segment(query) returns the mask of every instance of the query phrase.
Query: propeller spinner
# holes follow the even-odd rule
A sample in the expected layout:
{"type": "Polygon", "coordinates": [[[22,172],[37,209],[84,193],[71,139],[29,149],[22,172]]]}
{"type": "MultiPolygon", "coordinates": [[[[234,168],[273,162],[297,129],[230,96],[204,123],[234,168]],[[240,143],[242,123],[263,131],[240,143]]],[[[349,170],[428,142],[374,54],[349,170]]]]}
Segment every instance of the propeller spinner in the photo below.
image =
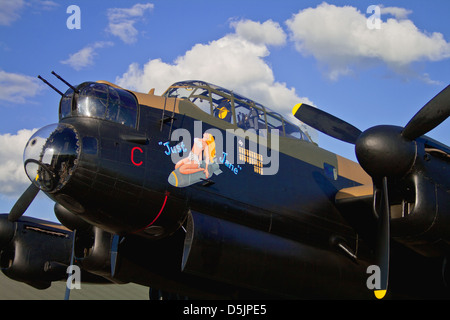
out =
{"type": "Polygon", "coordinates": [[[308,125],[332,137],[355,145],[355,152],[360,165],[372,178],[375,184],[381,191],[381,201],[376,201],[374,195],[374,207],[375,215],[379,217],[379,226],[376,244],[376,260],[381,272],[381,289],[375,291],[376,297],[380,299],[384,297],[388,286],[390,239],[390,219],[391,215],[388,194],[388,179],[406,175],[413,166],[417,155],[417,148],[415,139],[425,134],[436,127],[450,116],[450,84],[439,93],[417,112],[404,128],[393,126],[378,126],[370,128],[363,132],[350,124],[325,112],[306,104],[299,104],[294,107],[293,113],[296,118],[308,125]]]}

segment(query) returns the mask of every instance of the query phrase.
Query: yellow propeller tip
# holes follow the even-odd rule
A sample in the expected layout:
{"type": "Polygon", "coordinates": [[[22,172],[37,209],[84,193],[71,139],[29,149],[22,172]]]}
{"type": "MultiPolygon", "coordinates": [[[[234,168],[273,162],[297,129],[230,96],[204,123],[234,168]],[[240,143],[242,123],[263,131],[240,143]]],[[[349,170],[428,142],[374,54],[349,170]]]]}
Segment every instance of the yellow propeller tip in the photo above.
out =
{"type": "Polygon", "coordinates": [[[374,293],[376,298],[379,299],[383,299],[386,294],[387,290],[375,290],[374,293]]]}
{"type": "Polygon", "coordinates": [[[295,115],[300,107],[301,107],[302,103],[298,103],[300,104],[296,104],[293,109],[292,112],[293,115],[295,115]]]}

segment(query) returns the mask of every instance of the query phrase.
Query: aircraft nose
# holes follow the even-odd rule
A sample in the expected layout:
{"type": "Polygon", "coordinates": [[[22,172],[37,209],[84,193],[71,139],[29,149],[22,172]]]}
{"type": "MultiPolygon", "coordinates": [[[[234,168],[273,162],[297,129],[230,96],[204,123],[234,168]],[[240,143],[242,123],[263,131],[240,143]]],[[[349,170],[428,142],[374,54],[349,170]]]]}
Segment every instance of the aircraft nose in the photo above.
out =
{"type": "Polygon", "coordinates": [[[80,147],[79,136],[75,128],[68,124],[60,123],[46,126],[37,131],[30,139],[25,147],[23,159],[26,173],[29,179],[38,187],[43,191],[52,192],[61,189],[69,180],[76,166],[80,151],[80,147]]]}

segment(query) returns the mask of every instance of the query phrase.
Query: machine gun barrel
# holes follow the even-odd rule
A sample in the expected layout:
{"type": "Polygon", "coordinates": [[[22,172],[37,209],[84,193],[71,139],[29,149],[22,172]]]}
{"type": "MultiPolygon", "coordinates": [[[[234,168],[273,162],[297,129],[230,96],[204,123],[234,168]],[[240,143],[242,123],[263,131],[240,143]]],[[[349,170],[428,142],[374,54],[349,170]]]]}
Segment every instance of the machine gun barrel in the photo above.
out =
{"type": "Polygon", "coordinates": [[[63,93],[56,88],[46,80],[42,77],[39,75],[38,74],[38,78],[43,81],[43,82],[49,86],[58,93],[62,96],[64,95],[63,93]]]}
{"type": "Polygon", "coordinates": [[[78,90],[73,86],[65,80],[60,76],[53,71],[51,73],[54,75],[60,80],[72,89],[74,92],[79,93],[79,90],[78,90]]]}

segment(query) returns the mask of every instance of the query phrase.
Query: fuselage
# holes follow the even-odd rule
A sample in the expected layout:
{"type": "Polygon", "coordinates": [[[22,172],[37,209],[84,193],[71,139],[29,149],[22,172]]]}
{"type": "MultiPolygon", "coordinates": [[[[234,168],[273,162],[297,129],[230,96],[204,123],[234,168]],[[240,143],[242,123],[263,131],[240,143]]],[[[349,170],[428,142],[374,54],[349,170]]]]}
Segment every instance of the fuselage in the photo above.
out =
{"type": "MultiPolygon", "coordinates": [[[[141,231],[151,225],[155,227],[170,211],[179,211],[175,220],[183,220],[183,215],[190,209],[205,211],[213,215],[253,226],[268,232],[280,233],[284,236],[302,237],[301,228],[314,228],[319,225],[324,229],[333,229],[345,236],[353,236],[334,205],[334,198],[338,190],[363,184],[371,184],[371,180],[357,164],[320,148],[306,138],[300,140],[301,130],[296,137],[284,134],[282,126],[276,135],[260,121],[259,129],[241,127],[212,114],[208,114],[187,98],[131,93],[138,99],[129,124],[124,124],[96,115],[79,112],[80,102],[69,102],[78,105],[71,113],[61,110],[59,123],[73,128],[77,136],[76,148],[77,158],[70,169],[64,185],[47,192],[50,197],[91,222],[118,234],[141,231]],[[179,161],[188,157],[195,145],[195,140],[201,140],[205,133],[212,133],[216,155],[208,161],[221,173],[207,172],[201,167],[193,174],[184,174],[177,171],[176,182],[170,183],[169,178],[179,161]]],[[[102,87],[114,88],[112,84],[96,83],[102,87]]],[[[222,92],[225,99],[232,92],[222,92]]],[[[197,85],[189,85],[194,89],[201,86],[197,85]]],[[[105,100],[105,104],[112,105],[111,101],[105,100]]]]}
{"type": "Polygon", "coordinates": [[[355,232],[342,217],[335,205],[335,195],[341,189],[371,183],[370,177],[355,163],[320,148],[300,129],[263,106],[222,88],[197,81],[174,84],[163,96],[127,91],[107,82],[85,83],[77,87],[76,91],[69,89],[61,100],[59,124],[37,132],[27,145],[25,152],[32,161],[25,160],[27,174],[51,198],[79,217],[93,225],[114,234],[143,236],[148,239],[159,239],[171,235],[183,226],[191,212],[198,212],[229,223],[301,244],[296,250],[308,249],[302,259],[307,262],[315,252],[332,255],[311,264],[318,274],[326,273],[334,263],[335,273],[345,281],[346,276],[342,270],[349,266],[349,277],[357,273],[364,278],[364,265],[355,266],[350,258],[335,248],[336,240],[352,252],[364,253],[355,232]],[[40,152],[32,151],[35,144],[40,152]]]}

